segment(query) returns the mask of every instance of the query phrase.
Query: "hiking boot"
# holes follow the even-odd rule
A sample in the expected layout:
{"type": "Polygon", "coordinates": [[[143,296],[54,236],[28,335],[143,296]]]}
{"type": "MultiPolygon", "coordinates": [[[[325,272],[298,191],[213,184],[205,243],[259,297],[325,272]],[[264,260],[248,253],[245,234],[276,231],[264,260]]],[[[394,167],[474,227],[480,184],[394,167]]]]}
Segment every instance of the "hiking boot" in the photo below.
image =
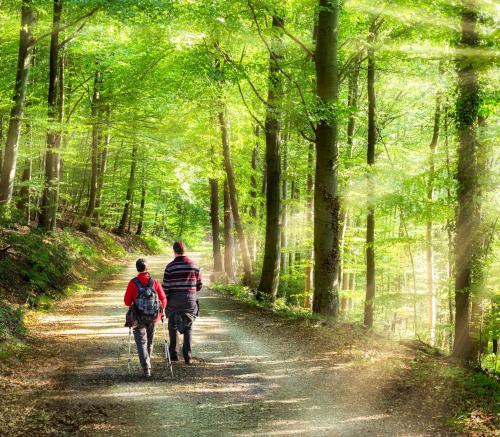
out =
{"type": "Polygon", "coordinates": [[[178,356],[171,356],[171,361],[179,361],[179,360],[178,356]]]}
{"type": "Polygon", "coordinates": [[[147,378],[151,377],[151,369],[147,368],[149,369],[144,369],[143,372],[143,376],[147,378]]]}
{"type": "Polygon", "coordinates": [[[189,358],[185,360],[185,364],[188,365],[193,365],[194,363],[192,359],[190,358],[189,358]]]}

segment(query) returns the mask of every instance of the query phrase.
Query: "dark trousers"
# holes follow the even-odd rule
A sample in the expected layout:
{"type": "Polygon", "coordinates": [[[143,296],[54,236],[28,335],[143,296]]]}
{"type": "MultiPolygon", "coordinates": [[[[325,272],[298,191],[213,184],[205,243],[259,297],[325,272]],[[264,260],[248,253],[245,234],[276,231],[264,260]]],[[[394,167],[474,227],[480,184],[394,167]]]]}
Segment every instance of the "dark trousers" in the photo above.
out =
{"type": "Polygon", "coordinates": [[[140,324],[133,329],[134,337],[136,344],[139,358],[142,369],[151,369],[151,359],[153,348],[153,343],[155,332],[155,322],[148,323],[140,324]]]}
{"type": "MultiPolygon", "coordinates": [[[[173,359],[177,358],[177,326],[175,322],[174,317],[169,317],[168,322],[169,337],[170,341],[169,349],[170,355],[173,359]]],[[[191,343],[192,339],[192,326],[188,326],[184,331],[183,352],[183,356],[185,360],[191,359],[192,357],[191,343]]]]}

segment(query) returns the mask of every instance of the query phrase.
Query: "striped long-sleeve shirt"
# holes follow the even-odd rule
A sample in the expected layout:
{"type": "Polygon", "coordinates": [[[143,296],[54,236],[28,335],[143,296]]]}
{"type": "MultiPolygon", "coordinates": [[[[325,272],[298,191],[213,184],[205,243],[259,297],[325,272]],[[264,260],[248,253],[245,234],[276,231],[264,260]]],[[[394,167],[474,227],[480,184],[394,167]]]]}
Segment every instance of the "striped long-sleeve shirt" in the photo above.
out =
{"type": "Polygon", "coordinates": [[[202,287],[202,276],[200,270],[193,261],[186,256],[178,256],[166,266],[162,286],[167,298],[167,313],[170,315],[175,312],[187,312],[197,314],[197,295],[202,287]]]}

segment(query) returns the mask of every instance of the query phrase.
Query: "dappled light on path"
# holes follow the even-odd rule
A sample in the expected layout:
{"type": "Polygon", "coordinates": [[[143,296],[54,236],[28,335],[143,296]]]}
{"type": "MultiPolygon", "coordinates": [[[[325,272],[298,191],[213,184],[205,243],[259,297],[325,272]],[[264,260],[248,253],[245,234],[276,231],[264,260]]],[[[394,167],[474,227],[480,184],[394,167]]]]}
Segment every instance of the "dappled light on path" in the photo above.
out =
{"type": "MultiPolygon", "coordinates": [[[[133,263],[116,279],[107,282],[93,292],[74,296],[52,313],[41,315],[36,323],[44,337],[50,337],[54,350],[64,360],[64,364],[48,372],[47,376],[58,381],[57,388],[43,394],[57,408],[82,405],[97,406],[105,411],[105,417],[92,425],[92,435],[137,435],[144,432],[171,433],[182,436],[201,435],[239,436],[282,435],[405,435],[412,436],[429,435],[386,409],[378,398],[382,382],[368,372],[358,373],[363,360],[371,360],[383,366],[385,354],[367,354],[362,351],[323,350],[315,345],[302,342],[268,320],[255,320],[259,313],[248,313],[241,304],[206,290],[200,296],[201,317],[194,324],[194,345],[195,365],[188,367],[181,362],[174,362],[175,377],[171,378],[166,370],[162,350],[162,327],[158,324],[152,363],[153,378],[149,381],[141,378],[134,344],[132,344],[132,372],[127,372],[128,329],[124,327],[123,295],[127,282],[134,274],[133,263]]],[[[166,257],[152,257],[149,262],[153,277],[161,279],[166,257]]],[[[388,366],[385,373],[389,381],[391,370],[388,366]]]]}

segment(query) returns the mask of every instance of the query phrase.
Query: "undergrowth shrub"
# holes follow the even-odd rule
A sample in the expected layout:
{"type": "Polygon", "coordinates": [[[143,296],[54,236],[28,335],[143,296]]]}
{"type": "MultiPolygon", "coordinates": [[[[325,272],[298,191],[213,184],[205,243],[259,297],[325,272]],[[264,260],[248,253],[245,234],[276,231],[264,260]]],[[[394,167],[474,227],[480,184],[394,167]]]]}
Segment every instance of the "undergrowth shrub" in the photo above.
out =
{"type": "Polygon", "coordinates": [[[125,255],[126,253],[125,249],[109,234],[101,230],[97,231],[98,236],[104,247],[105,251],[113,255],[113,256],[120,257],[125,255]]]}
{"type": "Polygon", "coordinates": [[[23,324],[24,312],[20,308],[16,308],[4,302],[0,302],[0,343],[12,337],[21,337],[26,334],[26,330],[23,324]]]}
{"type": "Polygon", "coordinates": [[[148,250],[153,254],[161,254],[165,253],[166,249],[165,245],[165,241],[160,238],[160,237],[152,235],[141,235],[140,237],[141,239],[145,244],[148,250]]]}

